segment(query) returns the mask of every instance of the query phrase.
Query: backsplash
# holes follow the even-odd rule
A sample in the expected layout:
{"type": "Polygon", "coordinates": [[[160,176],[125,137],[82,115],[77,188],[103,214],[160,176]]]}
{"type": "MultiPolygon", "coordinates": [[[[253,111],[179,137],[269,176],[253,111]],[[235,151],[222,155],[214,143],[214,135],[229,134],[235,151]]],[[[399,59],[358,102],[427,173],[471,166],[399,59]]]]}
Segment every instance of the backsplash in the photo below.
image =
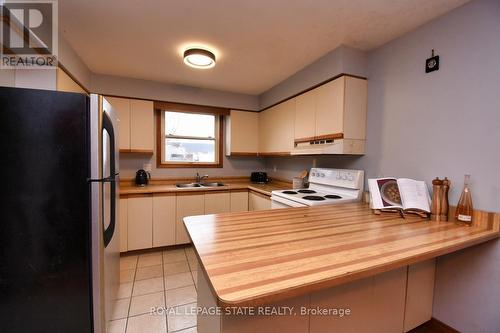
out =
{"type": "Polygon", "coordinates": [[[265,164],[263,159],[243,157],[228,157],[224,156],[223,161],[223,168],[156,168],[156,156],[125,154],[120,155],[120,175],[122,179],[135,177],[136,170],[144,168],[144,164],[151,163],[151,178],[173,178],[194,177],[197,172],[204,175],[207,174],[210,176],[244,176],[249,177],[251,172],[265,169],[265,164]]]}
{"type": "Polygon", "coordinates": [[[361,158],[361,156],[335,155],[317,155],[315,156],[301,156],[279,157],[272,157],[266,158],[265,165],[266,173],[267,171],[269,177],[274,177],[289,180],[296,176],[303,170],[308,170],[313,167],[336,168],[351,168],[353,164],[361,158]]]}

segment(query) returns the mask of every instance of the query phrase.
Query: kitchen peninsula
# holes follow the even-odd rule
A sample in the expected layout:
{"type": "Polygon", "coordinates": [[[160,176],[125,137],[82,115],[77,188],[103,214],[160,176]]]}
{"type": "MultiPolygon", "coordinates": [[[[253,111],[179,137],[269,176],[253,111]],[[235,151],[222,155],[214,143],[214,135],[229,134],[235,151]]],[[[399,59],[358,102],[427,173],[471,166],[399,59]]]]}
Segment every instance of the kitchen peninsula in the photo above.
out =
{"type": "Polygon", "coordinates": [[[374,215],[366,204],[351,203],[339,205],[296,208],[187,217],[184,222],[194,245],[201,269],[198,275],[198,306],[208,308],[218,306],[224,309],[251,307],[276,307],[274,311],[282,311],[281,315],[268,316],[261,313],[240,315],[223,311],[217,315],[198,314],[198,332],[312,332],[406,332],[431,318],[436,257],[499,237],[500,233],[500,219],[499,214],[476,212],[474,225],[469,227],[451,222],[431,222],[412,215],[404,219],[394,215],[374,215]],[[319,310],[331,311],[321,316],[319,310]]]}

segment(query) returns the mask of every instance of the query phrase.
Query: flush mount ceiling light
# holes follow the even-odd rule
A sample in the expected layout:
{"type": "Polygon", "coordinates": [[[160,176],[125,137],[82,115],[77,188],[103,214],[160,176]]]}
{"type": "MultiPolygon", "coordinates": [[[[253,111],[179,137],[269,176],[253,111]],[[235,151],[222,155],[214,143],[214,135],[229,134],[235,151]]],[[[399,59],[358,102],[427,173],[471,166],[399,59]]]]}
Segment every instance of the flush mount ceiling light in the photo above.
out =
{"type": "Polygon", "coordinates": [[[216,59],[214,54],[207,50],[199,48],[191,48],[184,51],[184,63],[191,67],[202,69],[211,68],[215,66],[216,59]]]}

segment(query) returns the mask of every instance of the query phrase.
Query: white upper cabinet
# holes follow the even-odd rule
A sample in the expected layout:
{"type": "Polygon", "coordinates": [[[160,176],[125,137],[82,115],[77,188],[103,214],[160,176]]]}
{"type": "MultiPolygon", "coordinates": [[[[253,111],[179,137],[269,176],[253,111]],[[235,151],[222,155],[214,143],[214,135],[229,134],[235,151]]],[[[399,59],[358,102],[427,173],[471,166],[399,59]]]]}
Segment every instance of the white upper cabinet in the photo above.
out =
{"type": "Polygon", "coordinates": [[[130,102],[130,124],[131,122],[130,130],[131,152],[137,151],[140,152],[153,152],[154,146],[154,109],[152,101],[138,100],[132,99],[130,102]]]}
{"type": "Polygon", "coordinates": [[[366,130],[367,95],[367,80],[344,75],[338,78],[263,111],[259,113],[258,132],[259,155],[314,154],[364,154],[366,130]],[[310,141],[316,141],[314,145],[310,145],[310,141]]]}
{"type": "Polygon", "coordinates": [[[367,86],[367,80],[347,76],[343,76],[296,97],[297,103],[295,118],[295,133],[294,137],[296,141],[307,140],[322,139],[330,137],[342,137],[348,139],[357,139],[364,140],[366,131],[367,86]]]}
{"type": "Polygon", "coordinates": [[[294,128],[296,99],[290,99],[290,100],[283,102],[260,113],[259,122],[259,154],[264,155],[288,155],[293,149],[294,128]]]}
{"type": "MultiPolygon", "coordinates": [[[[230,116],[226,118],[225,129],[225,152],[227,156],[275,156],[297,154],[363,154],[365,145],[367,112],[367,80],[345,75],[260,112],[231,110],[230,116]]],[[[153,153],[155,136],[154,129],[154,105],[152,101],[110,97],[106,97],[118,114],[119,122],[119,144],[121,152],[153,153]]]]}
{"type": "Polygon", "coordinates": [[[366,136],[367,90],[367,80],[348,76],[343,76],[296,97],[295,126],[294,140],[296,145],[295,153],[300,152],[313,154],[315,150],[321,153],[344,154],[363,154],[366,136]],[[309,141],[319,141],[314,145],[310,145],[309,141]],[[320,140],[329,140],[328,143],[320,140]],[[325,149],[324,143],[328,145],[325,149]]]}
{"type": "Polygon", "coordinates": [[[275,118],[277,125],[277,130],[273,134],[273,141],[276,146],[274,145],[275,151],[279,152],[290,153],[294,146],[293,142],[294,134],[294,123],[296,104],[296,99],[291,99],[280,104],[275,118]]]}
{"type": "Polygon", "coordinates": [[[259,112],[254,112],[231,110],[229,117],[226,117],[226,155],[238,156],[257,156],[259,149],[259,112]]]}
{"type": "Polygon", "coordinates": [[[344,129],[343,127],[344,138],[349,139],[353,139],[366,140],[367,109],[367,80],[349,77],[346,77],[345,83],[344,112],[344,129]]]}
{"type": "Polygon", "coordinates": [[[106,100],[112,105],[113,109],[116,113],[118,120],[119,149],[122,151],[131,149],[130,132],[130,100],[125,98],[105,97],[106,100]]]}
{"type": "Polygon", "coordinates": [[[307,92],[296,97],[295,125],[295,129],[294,138],[299,138],[303,139],[315,137],[316,133],[316,115],[315,111],[316,105],[316,94],[315,89],[307,92]]]}
{"type": "Polygon", "coordinates": [[[344,89],[345,77],[341,77],[337,79],[327,83],[315,89],[315,97],[316,101],[315,112],[315,122],[316,126],[315,134],[317,137],[321,137],[335,134],[339,134],[343,132],[344,97],[344,89]]]}
{"type": "Polygon", "coordinates": [[[119,136],[119,146],[121,152],[153,153],[154,147],[154,111],[153,102],[151,101],[111,97],[105,97],[107,101],[111,104],[117,115],[119,122],[119,126],[118,130],[119,136]]]}
{"type": "Polygon", "coordinates": [[[271,146],[270,141],[271,143],[272,127],[273,127],[271,123],[272,113],[274,107],[263,111],[259,113],[259,138],[258,142],[259,150],[258,148],[259,154],[265,154],[271,152],[271,146]]]}

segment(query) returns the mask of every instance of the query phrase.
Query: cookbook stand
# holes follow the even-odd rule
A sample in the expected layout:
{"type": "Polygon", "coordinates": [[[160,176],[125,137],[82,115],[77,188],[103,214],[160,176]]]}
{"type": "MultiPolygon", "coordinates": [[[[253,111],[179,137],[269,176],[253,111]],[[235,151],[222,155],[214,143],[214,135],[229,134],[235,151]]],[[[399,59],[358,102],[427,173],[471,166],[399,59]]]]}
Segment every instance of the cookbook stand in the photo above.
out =
{"type": "Polygon", "coordinates": [[[404,219],[406,218],[406,214],[413,214],[417,215],[422,218],[427,219],[429,218],[428,213],[422,211],[414,210],[409,210],[397,209],[393,208],[391,209],[372,209],[372,212],[376,215],[380,215],[383,213],[399,213],[402,218],[404,219]]]}

